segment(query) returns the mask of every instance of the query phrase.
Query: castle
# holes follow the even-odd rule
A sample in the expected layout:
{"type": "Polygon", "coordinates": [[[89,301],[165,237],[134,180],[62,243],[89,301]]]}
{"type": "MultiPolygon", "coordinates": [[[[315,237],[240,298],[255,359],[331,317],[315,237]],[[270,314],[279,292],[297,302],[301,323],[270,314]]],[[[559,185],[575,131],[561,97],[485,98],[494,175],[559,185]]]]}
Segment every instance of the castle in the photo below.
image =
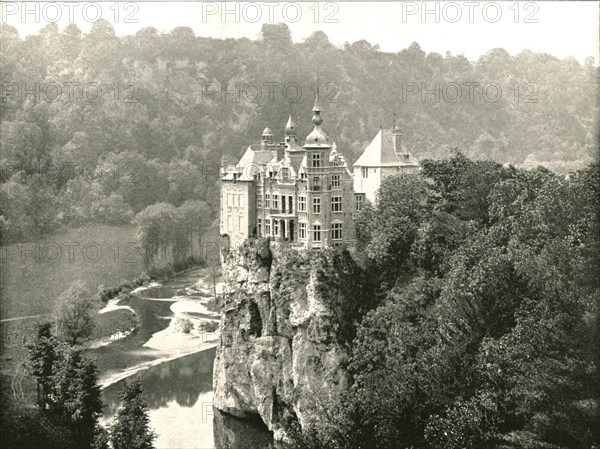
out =
{"type": "Polygon", "coordinates": [[[247,237],[268,237],[276,241],[285,241],[294,246],[306,249],[345,245],[351,245],[354,241],[353,213],[362,208],[366,201],[375,202],[377,190],[385,177],[401,173],[412,173],[419,170],[419,164],[415,161],[402,143],[400,131],[395,126],[391,129],[381,129],[354,164],[352,173],[344,157],[337,149],[321,126],[323,122],[317,91],[312,119],[315,128],[306,138],[303,147],[298,142],[295,122],[290,114],[285,130],[285,142],[275,143],[273,134],[268,126],[263,132],[260,144],[251,144],[237,164],[230,164],[227,158],[223,157],[221,168],[221,190],[220,231],[226,249],[239,246],[247,237]]]}

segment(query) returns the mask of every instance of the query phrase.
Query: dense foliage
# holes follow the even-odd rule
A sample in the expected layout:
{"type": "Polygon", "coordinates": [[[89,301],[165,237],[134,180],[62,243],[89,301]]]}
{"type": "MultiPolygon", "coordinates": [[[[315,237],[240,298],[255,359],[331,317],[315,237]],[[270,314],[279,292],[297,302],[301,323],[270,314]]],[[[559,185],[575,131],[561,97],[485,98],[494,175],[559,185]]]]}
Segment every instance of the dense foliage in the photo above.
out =
{"type": "Polygon", "coordinates": [[[28,241],[63,226],[77,226],[87,223],[128,223],[134,215],[159,202],[178,207],[190,199],[202,202],[202,214],[209,222],[217,216],[219,163],[223,155],[239,157],[249,142],[256,140],[267,123],[280,139],[295,90],[291,82],[302,87],[302,96],[292,105],[301,134],[308,133],[315,78],[319,74],[327,130],[350,161],[358,156],[382,124],[389,127],[394,110],[404,131],[404,143],[418,157],[446,157],[448,147],[461,146],[468,155],[514,163],[542,162],[563,169],[594,158],[598,140],[597,69],[590,59],[583,67],[573,58],[560,59],[526,50],[512,57],[504,49],[493,49],[473,62],[460,55],[424,53],[416,43],[397,53],[384,53],[364,40],[336,48],[323,32],[316,32],[303,42],[293,44],[286,24],[265,25],[259,40],[196,38],[190,28],[180,27],[163,34],[152,28],[144,28],[133,36],[117,37],[109,23],[100,20],[85,34],[72,24],[60,31],[55,24],[46,25],[38,34],[20,38],[14,28],[4,25],[1,30],[0,71],[4,87],[0,117],[0,230],[3,242],[28,241]],[[496,102],[483,95],[481,88],[495,82],[503,91],[496,102]],[[261,99],[242,94],[252,82],[262,90],[261,99]],[[455,103],[451,82],[461,86],[463,96],[455,103]],[[418,86],[419,94],[402,96],[406,86],[418,86]],[[472,100],[467,83],[480,83],[472,100]],[[427,89],[438,93],[421,95],[427,89]]]}
{"type": "MultiPolygon", "coordinates": [[[[49,415],[44,418],[55,422],[47,427],[44,432],[63,427],[69,431],[63,440],[65,444],[72,439],[79,448],[92,448],[103,429],[97,424],[102,411],[101,392],[98,382],[96,363],[92,360],[83,356],[81,348],[60,342],[51,332],[52,323],[38,324],[34,340],[28,346],[28,355],[27,366],[30,374],[36,378],[38,385],[38,404],[43,414],[49,415]]],[[[28,448],[39,435],[33,429],[30,434],[23,437],[23,443],[28,448]]]]}
{"type": "Polygon", "coordinates": [[[357,331],[350,368],[355,382],[348,393],[326,407],[321,423],[298,436],[297,447],[363,448],[498,449],[518,448],[577,449],[600,447],[600,430],[597,425],[600,400],[599,357],[600,254],[599,237],[600,166],[597,162],[578,172],[561,176],[542,168],[527,171],[491,162],[473,161],[458,152],[448,160],[425,160],[421,177],[410,176],[390,178],[381,186],[379,203],[369,215],[365,245],[387,291],[387,299],[364,317],[357,331]]]}
{"type": "Polygon", "coordinates": [[[53,313],[58,333],[62,336],[69,342],[74,345],[91,335],[94,328],[94,315],[97,309],[97,305],[95,299],[89,292],[81,281],[75,281],[60,295],[54,309],[53,313]]]}
{"type": "Polygon", "coordinates": [[[121,391],[120,396],[121,403],[116,415],[115,421],[110,430],[110,439],[113,449],[154,449],[153,442],[156,436],[149,426],[148,408],[143,395],[143,389],[139,378],[128,383],[126,382],[121,391]]]}

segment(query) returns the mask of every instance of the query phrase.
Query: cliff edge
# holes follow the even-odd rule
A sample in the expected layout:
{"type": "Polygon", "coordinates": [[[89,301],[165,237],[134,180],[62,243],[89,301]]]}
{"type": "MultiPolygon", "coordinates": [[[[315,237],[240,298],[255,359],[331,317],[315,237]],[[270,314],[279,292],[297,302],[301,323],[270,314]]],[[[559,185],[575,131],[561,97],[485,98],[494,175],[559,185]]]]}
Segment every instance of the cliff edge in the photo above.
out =
{"type": "Polygon", "coordinates": [[[267,239],[247,240],[240,248],[228,254],[223,264],[224,289],[221,317],[221,334],[214,365],[214,406],[223,412],[246,418],[260,418],[273,433],[276,439],[284,439],[286,432],[295,421],[304,427],[310,420],[319,418],[319,403],[347,388],[349,379],[346,367],[349,359],[349,342],[353,336],[354,318],[359,309],[364,276],[347,251],[327,250],[303,252],[283,247],[272,248],[267,239]]]}

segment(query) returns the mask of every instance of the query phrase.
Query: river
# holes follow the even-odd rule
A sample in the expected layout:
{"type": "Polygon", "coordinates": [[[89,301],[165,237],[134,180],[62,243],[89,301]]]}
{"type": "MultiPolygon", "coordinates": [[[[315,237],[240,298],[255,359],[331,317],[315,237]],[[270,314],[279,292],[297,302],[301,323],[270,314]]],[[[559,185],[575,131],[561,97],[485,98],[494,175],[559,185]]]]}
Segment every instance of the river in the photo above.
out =
{"type": "Polygon", "coordinates": [[[144,291],[117,305],[131,307],[139,317],[139,330],[127,337],[103,347],[90,350],[90,354],[98,359],[100,368],[100,380],[106,385],[103,391],[104,412],[100,424],[110,424],[119,404],[118,395],[124,383],[133,376],[138,376],[141,380],[149,410],[150,426],[158,435],[154,445],[158,449],[179,448],[193,449],[260,449],[275,448],[272,436],[262,424],[243,421],[223,414],[212,407],[212,380],[216,341],[197,340],[197,347],[193,337],[170,335],[163,338],[188,338],[177,349],[184,347],[191,354],[183,355],[166,344],[167,350],[158,344],[159,349],[146,347],[148,342],[157,340],[156,335],[165,334],[173,316],[173,304],[183,300],[186,304],[191,301],[205,302],[209,294],[197,281],[208,274],[206,270],[194,270],[155,287],[144,291]],[[182,300],[181,293],[184,289],[187,295],[182,300]]]}

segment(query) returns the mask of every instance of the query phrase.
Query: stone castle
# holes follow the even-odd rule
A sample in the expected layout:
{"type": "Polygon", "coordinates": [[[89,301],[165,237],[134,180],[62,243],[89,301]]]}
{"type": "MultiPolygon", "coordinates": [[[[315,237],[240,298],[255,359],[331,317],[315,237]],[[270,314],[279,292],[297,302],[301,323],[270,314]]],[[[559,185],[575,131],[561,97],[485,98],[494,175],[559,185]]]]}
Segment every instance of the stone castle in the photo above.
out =
{"type": "Polygon", "coordinates": [[[361,209],[365,202],[375,202],[377,190],[385,178],[392,175],[419,171],[419,165],[402,143],[400,130],[394,125],[392,129],[381,129],[350,170],[344,157],[322,128],[323,119],[317,91],[312,119],[314,128],[301,147],[297,136],[295,123],[291,114],[286,125],[284,142],[277,143],[269,126],[263,131],[260,143],[250,145],[237,164],[230,164],[227,158],[223,157],[221,168],[221,188],[220,231],[226,249],[239,246],[247,237],[268,237],[276,241],[286,241],[295,247],[309,249],[345,245],[350,245],[354,242],[353,213],[361,209]]]}

